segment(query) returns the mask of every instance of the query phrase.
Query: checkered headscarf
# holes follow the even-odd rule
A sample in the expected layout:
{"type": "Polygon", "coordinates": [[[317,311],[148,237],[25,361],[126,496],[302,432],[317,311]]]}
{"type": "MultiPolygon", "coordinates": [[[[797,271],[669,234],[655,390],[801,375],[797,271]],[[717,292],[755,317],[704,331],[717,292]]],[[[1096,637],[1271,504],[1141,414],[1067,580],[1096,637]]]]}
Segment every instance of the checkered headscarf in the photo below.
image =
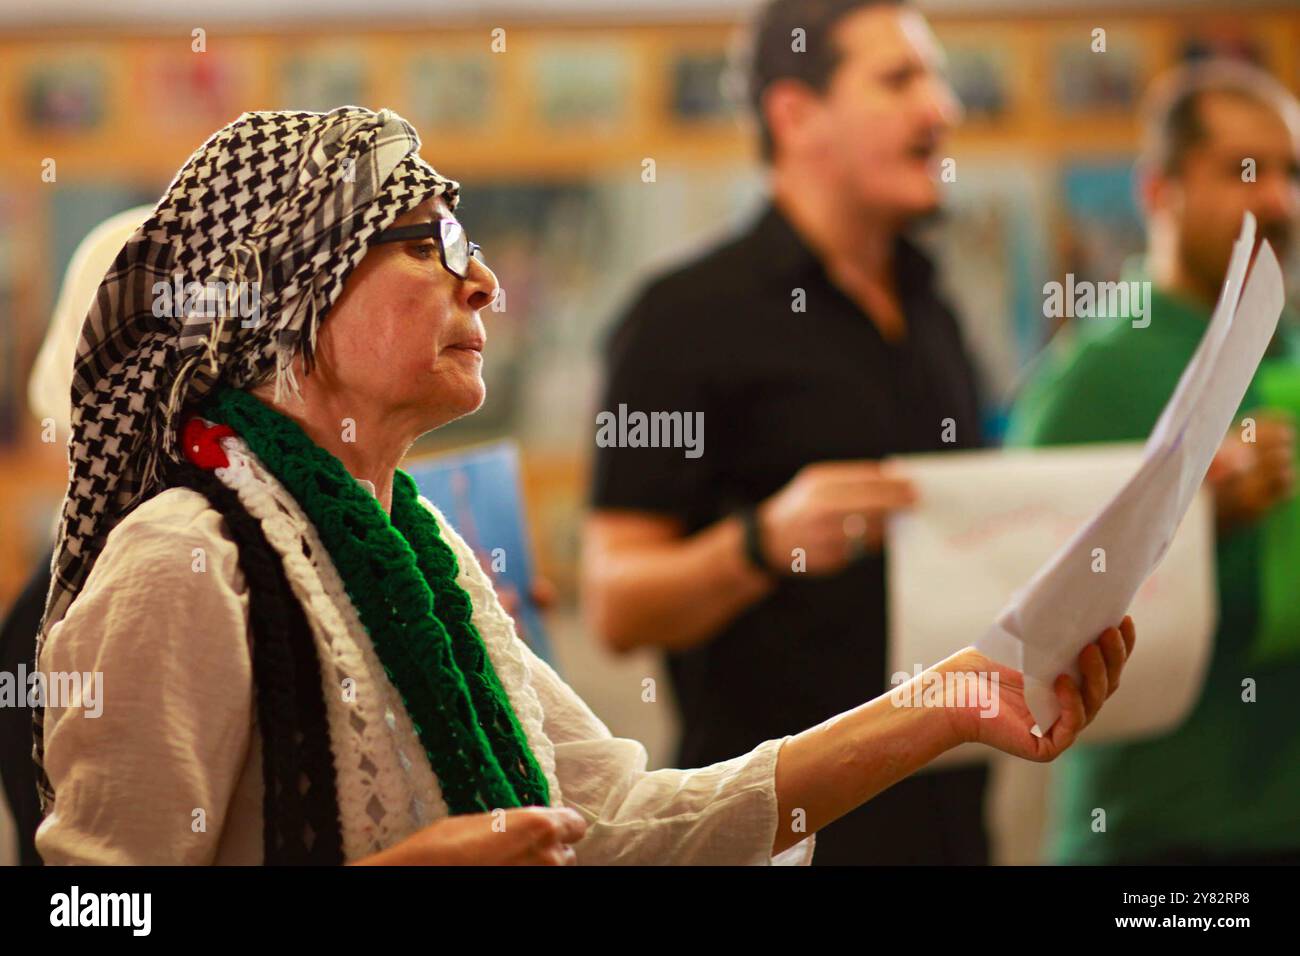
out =
{"type": "MultiPolygon", "coordinates": [[[[222,382],[239,389],[275,379],[277,401],[283,387],[298,392],[291,361],[301,351],[306,372],[312,368],[317,329],[374,236],[423,200],[440,194],[454,209],[460,188],[417,155],[421,140],[409,123],[394,113],[346,106],[328,112],[249,112],[217,132],[189,158],[147,220],[127,241],[104,278],[82,328],[73,371],[69,478],[51,570],[53,578],[37,642],[37,652],[79,593],[111,531],[131,508],[162,490],[163,461],[181,461],[177,432],[182,411],[222,382]],[[183,309],[174,296],[192,282],[208,290],[204,299],[185,292],[183,309]],[[246,304],[255,299],[259,311],[252,317],[220,306],[246,304]],[[214,290],[232,296],[218,303],[214,290]]],[[[53,798],[42,764],[43,710],[36,707],[35,752],[43,807],[53,798]]]]}

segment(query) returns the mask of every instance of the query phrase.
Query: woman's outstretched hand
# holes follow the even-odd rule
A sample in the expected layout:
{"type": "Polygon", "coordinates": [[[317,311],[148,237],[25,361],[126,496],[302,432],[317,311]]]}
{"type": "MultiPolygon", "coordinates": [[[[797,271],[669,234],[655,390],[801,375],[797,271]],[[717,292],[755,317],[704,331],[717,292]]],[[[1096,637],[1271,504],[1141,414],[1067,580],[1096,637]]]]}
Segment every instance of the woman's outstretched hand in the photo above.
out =
{"type": "Polygon", "coordinates": [[[1054,686],[1062,713],[1044,738],[1031,733],[1035,722],[1024,699],[1024,676],[1016,670],[1000,666],[970,646],[873,700],[786,740],[780,750],[775,776],[779,819],[788,820],[798,811],[804,826],[796,833],[792,827],[778,826],[771,851],[777,854],[861,805],[960,743],[980,742],[1025,759],[1049,762],[1070,745],[1116,688],[1135,643],[1134,623],[1126,617],[1119,628],[1110,628],[1078,655],[1084,686],[1081,692],[1071,679],[1061,674],[1054,686]],[[968,675],[949,682],[948,675],[968,675]]]}
{"type": "Polygon", "coordinates": [[[1057,677],[1054,687],[1060,707],[1060,716],[1043,737],[1031,733],[1035,722],[1024,699],[1024,678],[1020,672],[995,663],[970,646],[935,666],[935,670],[946,673],[971,673],[997,677],[997,706],[995,714],[987,713],[976,703],[947,708],[959,740],[983,743],[1018,757],[1041,762],[1051,761],[1073,743],[1077,736],[1095,717],[1104,702],[1118,687],[1123,669],[1134,648],[1136,637],[1132,619],[1126,616],[1118,629],[1110,628],[1079,654],[1078,663],[1085,683],[1081,691],[1071,678],[1063,674],[1057,677]]]}

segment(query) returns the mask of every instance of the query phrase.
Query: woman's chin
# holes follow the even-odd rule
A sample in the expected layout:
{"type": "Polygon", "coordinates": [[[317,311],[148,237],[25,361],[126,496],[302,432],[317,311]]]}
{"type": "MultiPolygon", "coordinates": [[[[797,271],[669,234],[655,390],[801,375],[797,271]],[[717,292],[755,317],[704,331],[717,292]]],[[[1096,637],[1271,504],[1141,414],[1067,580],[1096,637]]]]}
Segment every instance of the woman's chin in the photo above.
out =
{"type": "Polygon", "coordinates": [[[444,386],[429,396],[427,407],[429,411],[429,430],[433,429],[474,413],[482,407],[486,397],[486,388],[482,380],[462,383],[452,391],[444,386]]]}
{"type": "Polygon", "coordinates": [[[463,387],[465,410],[462,414],[469,414],[478,410],[484,402],[486,397],[486,384],[482,376],[481,369],[466,375],[463,387]]]}
{"type": "Polygon", "coordinates": [[[474,393],[473,399],[468,405],[463,414],[468,415],[478,411],[484,403],[486,398],[486,388],[484,383],[480,379],[474,393]]]}

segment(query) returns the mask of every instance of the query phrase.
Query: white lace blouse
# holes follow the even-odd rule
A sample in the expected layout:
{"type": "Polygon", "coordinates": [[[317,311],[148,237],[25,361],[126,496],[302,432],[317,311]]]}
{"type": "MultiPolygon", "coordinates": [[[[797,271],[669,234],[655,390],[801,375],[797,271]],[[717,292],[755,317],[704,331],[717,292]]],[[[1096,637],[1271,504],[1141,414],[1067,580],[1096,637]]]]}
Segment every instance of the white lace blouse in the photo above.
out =
{"type": "MultiPolygon", "coordinates": [[[[93,718],[77,706],[47,709],[44,765],[57,795],[35,838],[47,864],[258,864],[263,860],[261,754],[251,665],[248,593],[234,544],[203,494],[175,487],[142,504],[114,529],[82,592],[50,634],[38,664],[42,671],[103,673],[102,714],[93,718]]],[[[813,835],[774,858],[770,849],[779,824],[773,774],[782,740],[770,740],[742,756],[701,769],[648,771],[646,749],[633,739],[615,738],[572,689],[522,643],[471,549],[428,501],[459,560],[459,583],[471,596],[474,621],[550,786],[551,801],[577,809],[589,822],[588,833],[576,847],[579,864],[728,864],[809,863],[814,848],[813,835]]],[[[314,528],[291,496],[237,437],[221,440],[232,464],[216,474],[238,493],[284,561],[290,583],[306,610],[318,651],[334,755],[345,858],[352,861],[392,845],[448,813],[430,763],[314,528]]]]}

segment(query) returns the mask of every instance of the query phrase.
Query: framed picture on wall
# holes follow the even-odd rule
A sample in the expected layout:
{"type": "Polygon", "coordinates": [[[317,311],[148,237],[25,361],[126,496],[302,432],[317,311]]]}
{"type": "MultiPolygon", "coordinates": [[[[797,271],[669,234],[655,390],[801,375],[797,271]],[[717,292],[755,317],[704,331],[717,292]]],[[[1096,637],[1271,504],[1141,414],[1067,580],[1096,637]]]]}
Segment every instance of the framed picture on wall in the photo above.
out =
{"type": "Polygon", "coordinates": [[[490,123],[497,99],[496,79],[498,74],[489,60],[495,53],[440,53],[419,55],[410,61],[407,72],[408,82],[405,95],[411,121],[422,129],[427,128],[432,134],[445,127],[477,127],[490,123]]]}
{"type": "Polygon", "coordinates": [[[84,133],[98,129],[107,115],[105,102],[107,75],[102,63],[95,59],[69,57],[40,64],[32,69],[23,80],[23,104],[26,121],[33,130],[42,133],[84,133]]]}
{"type": "Polygon", "coordinates": [[[1179,45],[1179,56],[1182,61],[1189,62],[1211,58],[1239,59],[1261,66],[1266,66],[1259,39],[1245,25],[1230,19],[1218,18],[1209,23],[1199,24],[1184,35],[1179,45]]]}
{"type": "Polygon", "coordinates": [[[959,99],[968,120],[986,120],[997,119],[1005,113],[1009,106],[1008,75],[1010,54],[1005,48],[990,44],[977,44],[961,41],[944,43],[947,60],[947,77],[959,99]]]}
{"type": "Polygon", "coordinates": [[[1096,111],[1123,112],[1134,109],[1142,84],[1140,63],[1149,56],[1133,39],[1116,36],[1114,31],[1105,36],[1105,50],[1094,50],[1095,40],[1088,32],[1080,30],[1069,38],[1058,40],[1052,52],[1053,93],[1057,104],[1069,113],[1096,111]]]}
{"type": "Polygon", "coordinates": [[[688,122],[726,120],[735,114],[735,104],[728,86],[734,78],[726,51],[690,51],[680,53],[673,57],[670,65],[672,86],[671,95],[671,110],[676,119],[688,122]]]}
{"type": "Polygon", "coordinates": [[[319,51],[302,51],[292,55],[285,61],[281,76],[282,85],[276,108],[293,110],[326,111],[345,105],[369,106],[366,102],[368,90],[365,61],[359,55],[341,50],[323,50],[319,51]]]}
{"type": "Polygon", "coordinates": [[[215,50],[197,54],[186,48],[174,49],[154,49],[137,61],[132,84],[149,128],[214,130],[237,118],[248,98],[246,79],[250,71],[246,58],[215,50]]]}
{"type": "Polygon", "coordinates": [[[627,50],[618,45],[565,43],[548,45],[537,52],[535,60],[535,88],[539,115],[544,125],[556,127],[589,126],[614,126],[625,118],[632,80],[632,62],[627,50]]]}

